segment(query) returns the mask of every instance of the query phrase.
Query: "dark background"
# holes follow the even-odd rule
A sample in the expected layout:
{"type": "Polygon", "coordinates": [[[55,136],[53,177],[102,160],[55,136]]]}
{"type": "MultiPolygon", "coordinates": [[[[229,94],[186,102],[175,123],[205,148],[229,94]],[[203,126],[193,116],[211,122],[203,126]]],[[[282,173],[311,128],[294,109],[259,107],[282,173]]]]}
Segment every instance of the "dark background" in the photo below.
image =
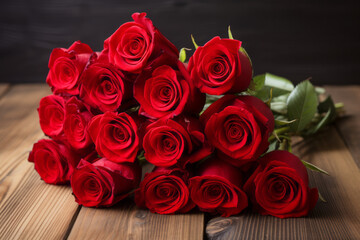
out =
{"type": "Polygon", "coordinates": [[[162,33],[179,48],[184,47],[193,48],[189,34],[194,34],[197,43],[201,45],[216,35],[227,37],[227,26],[231,25],[234,37],[242,41],[253,61],[255,74],[269,72],[286,77],[295,82],[311,77],[314,84],[359,84],[360,50],[360,1],[341,1],[281,0],[277,1],[255,0],[234,1],[226,0],[216,1],[194,0],[144,0],[140,1],[98,0],[49,0],[45,1],[29,0],[0,0],[0,82],[45,82],[48,57],[53,47],[67,47],[77,39],[88,44],[95,50],[101,50],[104,39],[111,35],[122,23],[131,20],[131,13],[138,11],[145,11],[162,33]]]}

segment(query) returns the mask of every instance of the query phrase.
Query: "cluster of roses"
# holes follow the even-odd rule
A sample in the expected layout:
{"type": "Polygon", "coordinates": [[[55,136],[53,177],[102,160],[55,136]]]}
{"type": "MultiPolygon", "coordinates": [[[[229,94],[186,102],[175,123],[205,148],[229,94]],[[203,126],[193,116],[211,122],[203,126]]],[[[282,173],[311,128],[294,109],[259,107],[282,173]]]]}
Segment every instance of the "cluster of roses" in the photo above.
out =
{"type": "Polygon", "coordinates": [[[274,128],[274,118],[268,106],[256,97],[238,94],[248,88],[252,77],[252,67],[248,56],[241,50],[241,42],[237,40],[214,38],[203,46],[198,47],[187,65],[179,61],[179,51],[153,25],[144,13],[134,13],[132,22],[125,23],[104,42],[104,49],[100,52],[93,52],[89,46],[77,41],[67,49],[62,48],[54,49],[50,57],[47,81],[54,94],[42,98],[38,109],[41,128],[48,137],[35,143],[29,157],[29,162],[34,162],[36,170],[46,183],[55,184],[70,183],[76,200],[79,204],[90,207],[107,207],[115,204],[135,191],[135,203],[159,214],[185,213],[198,206],[201,211],[217,213],[227,216],[238,214],[250,204],[260,213],[283,217],[305,216],[314,206],[318,198],[317,190],[308,188],[308,176],[305,168],[297,157],[286,151],[275,151],[265,154],[269,145],[268,138],[274,128]],[[145,159],[156,167],[151,172],[146,173],[142,181],[140,163],[145,159]],[[213,103],[202,113],[207,95],[224,95],[213,103]]]}

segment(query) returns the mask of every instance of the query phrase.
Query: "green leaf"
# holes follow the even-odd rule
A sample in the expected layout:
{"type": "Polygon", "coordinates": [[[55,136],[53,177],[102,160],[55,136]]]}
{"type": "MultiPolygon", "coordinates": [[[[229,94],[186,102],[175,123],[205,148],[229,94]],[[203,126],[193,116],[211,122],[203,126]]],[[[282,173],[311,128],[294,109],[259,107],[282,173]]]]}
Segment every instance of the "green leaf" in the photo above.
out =
{"type": "Polygon", "coordinates": [[[319,121],[317,125],[310,130],[309,134],[315,134],[317,132],[329,123],[331,122],[332,115],[336,115],[334,114],[335,110],[334,109],[334,113],[332,110],[329,110],[326,114],[321,120],[322,121],[319,121]]]}
{"type": "Polygon", "coordinates": [[[318,109],[319,113],[324,113],[329,111],[329,109],[334,109],[335,111],[335,105],[331,97],[332,96],[328,96],[325,100],[319,103],[318,109]]]}
{"type": "Polygon", "coordinates": [[[272,151],[277,150],[279,147],[279,143],[276,139],[275,141],[272,141],[269,145],[267,152],[268,153],[272,151]]]}
{"type": "Polygon", "coordinates": [[[192,42],[196,50],[199,46],[196,44],[196,43],[194,38],[192,34],[191,35],[192,42]]]}
{"type": "Polygon", "coordinates": [[[275,120],[286,121],[288,121],[287,117],[282,114],[274,113],[273,112],[274,118],[275,120]]]}
{"type": "Polygon", "coordinates": [[[286,115],[287,111],[287,99],[289,95],[290,94],[283,94],[285,95],[276,96],[278,97],[273,97],[271,103],[270,107],[273,112],[276,113],[283,115],[286,115]]]}
{"type": "Polygon", "coordinates": [[[336,115],[336,110],[333,101],[329,95],[327,98],[327,99],[319,104],[318,109],[319,113],[324,113],[326,112],[325,116],[323,116],[319,122],[309,130],[306,134],[307,135],[315,134],[317,132],[325,126],[329,124],[335,119],[336,115]]]}
{"type": "Polygon", "coordinates": [[[297,121],[297,119],[291,120],[292,121],[280,120],[276,120],[275,118],[275,125],[279,126],[288,125],[296,121],[297,121]]]}
{"type": "Polygon", "coordinates": [[[319,172],[327,175],[331,175],[328,172],[320,168],[315,165],[310,163],[303,160],[301,160],[305,167],[313,171],[319,172]]]}
{"type": "Polygon", "coordinates": [[[253,78],[256,85],[256,89],[257,93],[254,95],[263,100],[269,99],[269,93],[271,88],[273,88],[273,97],[277,97],[286,94],[290,93],[294,88],[294,86],[291,81],[285,78],[268,73],[258,75],[253,78]]]}
{"type": "Polygon", "coordinates": [[[234,39],[230,28],[230,24],[228,27],[228,33],[229,39],[234,39]]]}
{"type": "Polygon", "coordinates": [[[252,83],[253,81],[253,89],[251,90],[257,91],[261,90],[263,87],[265,83],[265,74],[261,74],[263,75],[258,75],[254,77],[252,83]]]}
{"type": "Polygon", "coordinates": [[[179,54],[179,60],[184,63],[186,60],[186,51],[190,51],[192,49],[186,48],[181,48],[179,54]]]}
{"type": "Polygon", "coordinates": [[[287,107],[286,103],[282,102],[271,102],[270,107],[273,112],[280,114],[286,114],[287,112],[287,107]]]}
{"type": "Polygon", "coordinates": [[[284,94],[276,97],[273,97],[273,102],[281,102],[286,103],[289,95],[289,93],[286,93],[288,94],[284,94]]]}
{"type": "Polygon", "coordinates": [[[317,105],[318,105],[316,92],[312,84],[307,80],[305,80],[296,86],[296,87],[290,94],[287,100],[287,114],[289,120],[298,119],[294,122],[290,125],[292,132],[298,133],[305,129],[312,120],[314,116],[317,111],[317,105]]]}

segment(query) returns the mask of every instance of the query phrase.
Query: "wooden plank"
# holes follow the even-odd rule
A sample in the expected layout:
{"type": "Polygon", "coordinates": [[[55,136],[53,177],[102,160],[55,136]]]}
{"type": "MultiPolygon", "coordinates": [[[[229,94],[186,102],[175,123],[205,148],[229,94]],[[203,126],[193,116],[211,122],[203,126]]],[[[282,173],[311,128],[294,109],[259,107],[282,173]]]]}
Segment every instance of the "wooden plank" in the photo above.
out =
{"type": "Polygon", "coordinates": [[[150,213],[148,210],[138,209],[130,200],[126,200],[114,208],[104,209],[95,209],[83,207],[78,217],[70,234],[69,239],[144,239],[170,239],[174,240],[179,239],[203,239],[204,217],[202,213],[194,213],[171,215],[162,215],[150,213]]]}
{"type": "Polygon", "coordinates": [[[360,109],[359,105],[360,101],[360,86],[327,86],[325,87],[328,92],[333,98],[335,102],[342,102],[346,105],[344,108],[346,112],[344,117],[336,121],[336,127],[340,133],[351,153],[359,168],[360,166],[360,109]]]}
{"type": "Polygon", "coordinates": [[[31,150],[33,143],[37,140],[44,136],[39,126],[37,108],[41,97],[45,96],[51,93],[49,87],[43,84],[34,84],[30,85],[17,85],[11,88],[4,98],[0,99],[0,113],[1,111],[0,120],[1,123],[0,128],[0,180],[4,178],[20,161],[20,157],[27,151],[31,150]]]}
{"type": "Polygon", "coordinates": [[[43,182],[30,164],[26,162],[27,155],[24,157],[18,166],[2,183],[2,187],[5,192],[10,195],[7,199],[1,202],[0,209],[0,239],[63,239],[78,210],[78,206],[71,194],[71,188],[68,186],[57,186],[49,185],[43,182]]]}
{"type": "Polygon", "coordinates": [[[36,84],[34,85],[15,85],[0,102],[0,144],[0,239],[62,239],[66,234],[67,230],[78,210],[78,206],[75,202],[69,187],[48,185],[43,182],[35,171],[32,163],[27,162],[28,153],[31,149],[34,142],[44,136],[40,129],[36,109],[41,97],[50,94],[49,88],[42,84],[36,84]]]}
{"type": "Polygon", "coordinates": [[[352,156],[338,133],[334,127],[330,127],[328,131],[324,131],[308,141],[297,145],[294,152],[304,160],[313,163],[329,172],[331,176],[327,176],[319,173],[309,172],[311,186],[316,186],[327,201],[327,204],[319,201],[315,208],[308,217],[287,219],[279,219],[274,217],[248,213],[228,218],[217,217],[209,221],[206,228],[206,232],[209,239],[360,239],[360,207],[359,203],[360,195],[360,190],[358,184],[360,181],[360,172],[352,156]]]}
{"type": "Polygon", "coordinates": [[[3,96],[10,87],[10,84],[4,83],[0,83],[0,98],[3,96]]]}

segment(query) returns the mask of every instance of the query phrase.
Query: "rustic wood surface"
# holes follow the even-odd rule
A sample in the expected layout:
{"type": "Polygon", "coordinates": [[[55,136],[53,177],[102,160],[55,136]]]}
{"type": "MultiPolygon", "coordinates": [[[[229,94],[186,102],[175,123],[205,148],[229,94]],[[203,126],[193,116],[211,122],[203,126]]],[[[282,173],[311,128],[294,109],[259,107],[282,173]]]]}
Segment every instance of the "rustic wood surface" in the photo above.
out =
{"type": "Polygon", "coordinates": [[[360,166],[360,105],[360,86],[344,86],[340,88],[331,87],[327,87],[327,90],[331,95],[336,102],[343,102],[346,106],[347,115],[336,122],[336,127],[344,140],[359,168],[360,166]]]}
{"type": "Polygon", "coordinates": [[[36,109],[38,105],[40,98],[51,93],[49,88],[43,84],[34,84],[30,85],[17,85],[10,88],[5,96],[0,99],[0,171],[0,239],[60,239],[64,237],[71,223],[73,217],[78,208],[77,204],[75,203],[69,187],[48,185],[41,181],[39,175],[34,171],[34,167],[32,163],[27,162],[27,158],[34,142],[40,139],[44,136],[39,127],[37,113],[36,109]]]}
{"type": "Polygon", "coordinates": [[[328,203],[318,202],[316,207],[308,217],[292,219],[280,219],[269,216],[262,216],[248,212],[228,218],[214,217],[194,211],[189,214],[165,216],[151,213],[149,211],[137,208],[129,199],[111,209],[95,209],[80,207],[75,203],[70,187],[46,185],[33,169],[33,164],[27,162],[28,154],[34,142],[44,137],[39,126],[36,108],[41,97],[50,93],[47,86],[40,84],[10,86],[3,83],[0,87],[0,230],[0,239],[198,239],[360,239],[360,189],[359,185],[360,179],[359,163],[360,149],[360,109],[357,104],[360,99],[360,86],[342,87],[326,87],[336,101],[345,103],[347,113],[345,117],[316,136],[297,144],[294,149],[301,158],[315,164],[329,172],[331,176],[309,172],[310,184],[317,187],[328,203]]]}
{"type": "Polygon", "coordinates": [[[149,211],[137,208],[131,201],[127,201],[116,208],[106,209],[102,209],[82,208],[68,239],[102,239],[105,233],[109,239],[190,239],[203,239],[204,217],[202,213],[196,213],[172,215],[162,215],[150,213],[149,211]]]}

